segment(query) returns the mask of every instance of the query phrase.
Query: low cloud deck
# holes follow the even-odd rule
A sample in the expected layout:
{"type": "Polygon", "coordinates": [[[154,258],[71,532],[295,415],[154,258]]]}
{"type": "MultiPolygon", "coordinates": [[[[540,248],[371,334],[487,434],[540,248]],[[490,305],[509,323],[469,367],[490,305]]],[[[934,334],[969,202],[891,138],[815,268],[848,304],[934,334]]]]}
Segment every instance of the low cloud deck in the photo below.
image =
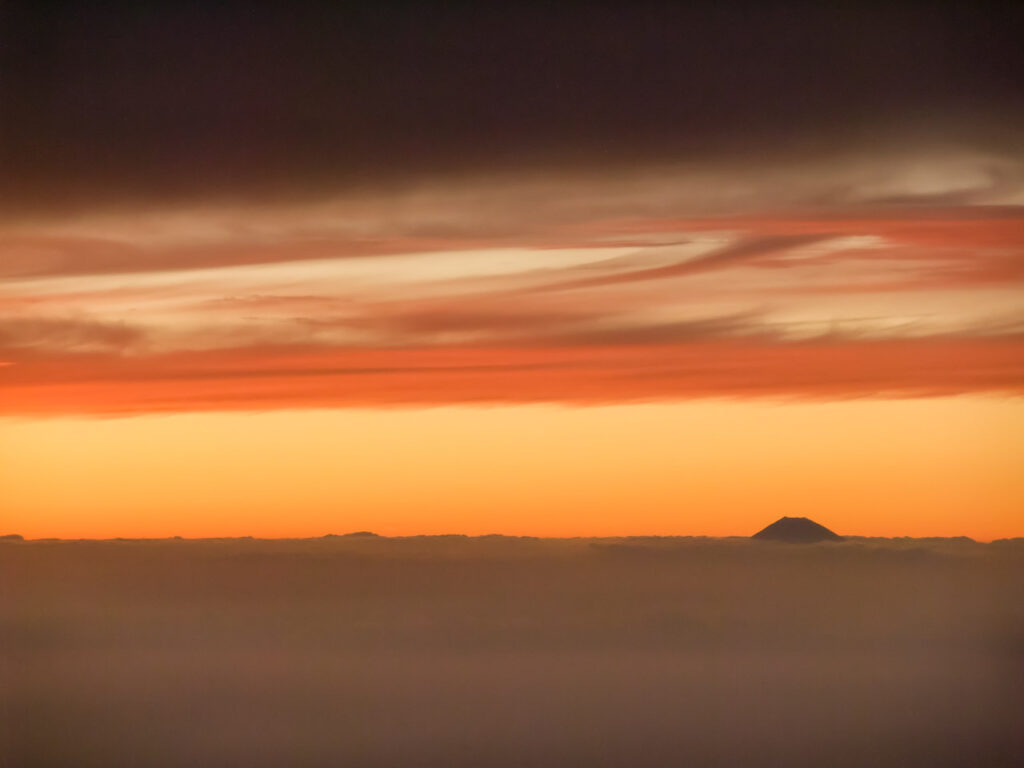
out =
{"type": "Polygon", "coordinates": [[[0,543],[0,654],[6,661],[0,703],[8,715],[0,729],[1,751],[17,765],[333,765],[496,766],[529,764],[665,766],[681,759],[749,765],[1008,765],[1024,746],[1016,707],[1024,626],[1024,552],[1018,543],[850,541],[840,546],[770,547],[745,539],[549,539],[362,536],[308,540],[18,541],[0,543]]]}

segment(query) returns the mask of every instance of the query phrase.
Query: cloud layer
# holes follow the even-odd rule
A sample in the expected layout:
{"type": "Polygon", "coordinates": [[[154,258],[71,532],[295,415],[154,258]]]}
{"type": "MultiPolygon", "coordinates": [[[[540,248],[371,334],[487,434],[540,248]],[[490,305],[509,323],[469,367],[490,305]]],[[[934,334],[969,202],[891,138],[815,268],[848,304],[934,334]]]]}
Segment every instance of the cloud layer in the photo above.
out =
{"type": "Polygon", "coordinates": [[[641,169],[625,176],[492,177],[291,205],[151,209],[10,222],[0,227],[0,363],[3,413],[129,413],[166,410],[543,401],[587,403],[708,396],[898,396],[1024,390],[1024,171],[1013,157],[936,149],[829,161],[826,165],[641,169]]]}

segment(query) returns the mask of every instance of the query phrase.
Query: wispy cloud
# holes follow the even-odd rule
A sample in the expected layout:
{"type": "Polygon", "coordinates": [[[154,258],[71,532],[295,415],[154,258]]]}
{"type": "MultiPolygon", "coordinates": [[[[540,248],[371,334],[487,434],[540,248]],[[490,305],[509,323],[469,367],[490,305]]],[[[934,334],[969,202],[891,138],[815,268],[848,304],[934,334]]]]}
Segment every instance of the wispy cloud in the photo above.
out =
{"type": "Polygon", "coordinates": [[[721,339],[683,343],[593,344],[509,348],[461,347],[392,350],[328,347],[256,347],[200,352],[181,352],[143,358],[106,354],[48,355],[33,351],[19,352],[1,372],[5,393],[0,409],[6,414],[90,413],[111,415],[184,410],[251,410],[288,408],[552,402],[578,405],[703,397],[806,397],[815,398],[936,396],[972,392],[1024,393],[1024,338],[1016,336],[997,338],[943,338],[779,343],[761,340],[721,339]]]}
{"type": "Polygon", "coordinates": [[[647,269],[633,269],[599,277],[587,278],[545,285],[543,290],[561,290],[598,287],[617,284],[679,277],[719,269],[757,257],[784,251],[825,239],[829,236],[809,234],[777,235],[746,239],[697,257],[679,262],[647,269]]]}
{"type": "Polygon", "coordinates": [[[298,205],[172,210],[0,223],[0,353],[5,413],[62,410],[100,412],[224,407],[247,408],[480,401],[553,401],[578,403],[707,395],[855,396],[1020,390],[1020,324],[991,318],[1017,318],[1024,312],[1024,224],[1019,167],[1012,161],[963,155],[922,164],[862,159],[808,173],[808,168],[678,169],[614,179],[596,177],[471,180],[458,184],[298,205]]]}
{"type": "Polygon", "coordinates": [[[122,322],[110,323],[78,318],[27,317],[21,318],[0,319],[0,350],[6,351],[24,349],[58,350],[68,354],[83,352],[121,353],[140,343],[145,335],[141,329],[122,322]]]}

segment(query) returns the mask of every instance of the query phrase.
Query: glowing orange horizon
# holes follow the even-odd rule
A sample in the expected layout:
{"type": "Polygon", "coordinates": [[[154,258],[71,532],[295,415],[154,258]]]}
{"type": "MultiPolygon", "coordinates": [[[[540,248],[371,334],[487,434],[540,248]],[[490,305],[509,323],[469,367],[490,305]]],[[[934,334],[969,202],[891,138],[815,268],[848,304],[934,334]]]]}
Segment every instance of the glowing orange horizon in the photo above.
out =
{"type": "Polygon", "coordinates": [[[364,190],[321,200],[232,205],[196,200],[181,207],[0,220],[0,529],[32,537],[201,536],[311,536],[365,529],[387,534],[746,535],[783,515],[802,515],[852,535],[968,535],[981,540],[1024,534],[1024,485],[1015,459],[1022,454],[1024,213],[1016,159],[906,146],[898,153],[759,167],[649,168],[634,176],[593,174],[473,178],[390,192],[364,190]]]}
{"type": "Polygon", "coordinates": [[[112,419],[7,420],[2,430],[0,482],[4,488],[3,530],[33,538],[192,537],[236,536],[305,537],[367,529],[386,535],[461,533],[553,536],[674,535],[749,535],[781,515],[808,516],[843,534],[877,536],[970,536],[981,541],[1024,534],[1024,482],[1015,459],[1024,427],[1024,403],[996,398],[960,397],[923,400],[870,400],[825,403],[712,401],[585,408],[534,406],[375,411],[361,410],[191,414],[112,419]]]}

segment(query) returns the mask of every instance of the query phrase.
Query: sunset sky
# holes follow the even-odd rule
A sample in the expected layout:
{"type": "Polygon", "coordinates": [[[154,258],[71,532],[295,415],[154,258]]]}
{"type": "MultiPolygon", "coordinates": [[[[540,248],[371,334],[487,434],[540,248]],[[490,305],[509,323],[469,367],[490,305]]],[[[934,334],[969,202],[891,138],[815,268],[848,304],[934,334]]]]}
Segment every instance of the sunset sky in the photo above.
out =
{"type": "Polygon", "coordinates": [[[806,515],[845,535],[1024,536],[1024,106],[1023,13],[1008,6],[981,13],[910,6],[858,14],[789,6],[749,13],[642,6],[629,11],[294,11],[187,5],[149,10],[3,11],[0,90],[0,371],[0,530],[32,537],[195,536],[308,536],[368,529],[387,534],[748,535],[781,515],[806,515]]]}

